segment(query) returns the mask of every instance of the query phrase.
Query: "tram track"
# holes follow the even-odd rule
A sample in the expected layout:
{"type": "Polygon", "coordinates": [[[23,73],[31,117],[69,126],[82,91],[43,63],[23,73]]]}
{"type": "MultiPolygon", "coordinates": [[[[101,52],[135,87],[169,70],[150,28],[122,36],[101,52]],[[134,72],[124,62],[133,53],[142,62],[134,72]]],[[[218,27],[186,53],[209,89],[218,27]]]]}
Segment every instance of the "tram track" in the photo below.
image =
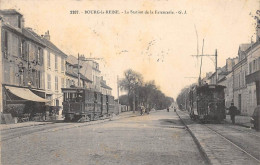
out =
{"type": "Polygon", "coordinates": [[[194,140],[198,147],[204,154],[209,160],[209,164],[248,164],[246,163],[253,164],[260,164],[260,142],[259,135],[253,132],[235,127],[236,126],[229,126],[225,124],[200,124],[196,122],[189,119],[189,115],[186,113],[178,110],[178,117],[183,118],[185,122],[184,122],[189,131],[192,136],[194,136],[194,140]]]}
{"type": "Polygon", "coordinates": [[[224,135],[220,133],[214,129],[207,125],[203,125],[213,132],[222,138],[226,141],[234,146],[247,155],[258,162],[259,163],[260,163],[260,159],[255,157],[256,156],[252,156],[254,155],[249,152],[251,151],[246,151],[246,149],[232,140],[233,139],[228,138],[224,135]]]}

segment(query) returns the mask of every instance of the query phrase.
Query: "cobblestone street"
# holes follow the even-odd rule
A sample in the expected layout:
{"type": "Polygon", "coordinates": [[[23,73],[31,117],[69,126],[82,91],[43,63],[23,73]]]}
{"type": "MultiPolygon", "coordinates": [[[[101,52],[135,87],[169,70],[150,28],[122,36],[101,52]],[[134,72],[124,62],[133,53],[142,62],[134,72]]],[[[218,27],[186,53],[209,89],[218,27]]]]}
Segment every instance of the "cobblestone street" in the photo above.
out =
{"type": "MultiPolygon", "coordinates": [[[[3,165],[26,164],[114,164],[205,164],[205,162],[192,138],[179,119],[175,112],[157,111],[148,115],[124,118],[101,123],[92,124],[82,123],[58,123],[39,126],[44,129],[32,132],[28,135],[24,134],[20,136],[5,140],[1,142],[2,154],[1,159],[3,165]]],[[[28,130],[34,130],[34,127],[19,128],[30,131],[28,130]]],[[[16,129],[11,130],[16,132],[16,129]]],[[[7,135],[2,137],[7,138],[7,135]]]]}

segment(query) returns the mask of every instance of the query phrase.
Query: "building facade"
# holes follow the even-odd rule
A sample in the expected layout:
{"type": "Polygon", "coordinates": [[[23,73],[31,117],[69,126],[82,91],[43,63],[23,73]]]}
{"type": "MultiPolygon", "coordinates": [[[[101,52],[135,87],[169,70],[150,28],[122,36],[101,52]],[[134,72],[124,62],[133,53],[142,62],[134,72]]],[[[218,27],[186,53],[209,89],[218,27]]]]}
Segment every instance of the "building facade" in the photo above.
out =
{"type": "Polygon", "coordinates": [[[44,62],[43,51],[46,45],[35,37],[28,29],[24,28],[23,19],[23,15],[15,10],[1,10],[0,14],[2,18],[1,23],[1,81],[1,110],[2,112],[6,113],[10,110],[18,110],[23,111],[26,101],[39,102],[46,102],[45,98],[45,94],[44,73],[44,62]],[[19,93],[23,90],[23,94],[19,93]]]}
{"type": "Polygon", "coordinates": [[[72,87],[81,87],[90,89],[92,82],[89,78],[87,78],[85,74],[83,74],[87,67],[85,63],[81,62],[80,63],[78,67],[78,60],[75,56],[69,55],[66,61],[66,80],[67,88],[72,87]],[[80,77],[80,81],[78,84],[78,77],[80,77]]]}
{"type": "Polygon", "coordinates": [[[247,51],[247,68],[246,83],[248,91],[248,114],[251,115],[252,115],[254,110],[257,105],[260,105],[260,42],[259,40],[253,44],[247,51]]]}
{"type": "Polygon", "coordinates": [[[247,107],[248,101],[248,93],[246,81],[245,76],[246,78],[248,68],[247,63],[246,51],[250,46],[252,44],[242,44],[239,46],[238,55],[238,63],[234,66],[233,71],[233,81],[234,99],[234,105],[240,110],[241,114],[246,115],[248,115],[248,111],[247,107]]]}
{"type": "Polygon", "coordinates": [[[101,83],[101,93],[104,95],[111,95],[112,89],[112,88],[107,85],[105,79],[104,81],[103,76],[101,76],[100,85],[101,83]]]}

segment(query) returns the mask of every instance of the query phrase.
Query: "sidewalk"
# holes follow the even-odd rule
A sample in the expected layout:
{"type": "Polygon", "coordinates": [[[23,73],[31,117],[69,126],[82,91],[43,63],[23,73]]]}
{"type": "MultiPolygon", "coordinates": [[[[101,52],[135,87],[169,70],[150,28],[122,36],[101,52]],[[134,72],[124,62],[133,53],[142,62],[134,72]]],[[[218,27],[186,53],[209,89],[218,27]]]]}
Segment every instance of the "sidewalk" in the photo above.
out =
{"type": "MultiPolygon", "coordinates": [[[[246,127],[250,128],[248,127],[252,127],[252,124],[250,122],[251,117],[249,116],[235,116],[235,124],[238,125],[246,127]]],[[[226,115],[225,123],[226,122],[232,124],[232,122],[230,116],[231,115],[226,115]]]]}
{"type": "MultiPolygon", "coordinates": [[[[62,122],[63,118],[57,118],[59,119],[54,122],[38,122],[32,121],[20,123],[12,124],[0,124],[0,131],[8,129],[14,129],[18,128],[34,126],[39,125],[53,124],[58,121],[62,122]]],[[[114,120],[124,118],[137,116],[139,113],[137,112],[133,113],[133,111],[126,111],[128,112],[123,112],[118,115],[114,116],[113,116],[111,120],[114,120]]],[[[102,120],[98,120],[94,122],[97,123],[99,122],[97,121],[104,121],[102,120]]],[[[91,122],[93,122],[92,120],[91,122]]]]}
{"type": "MultiPolygon", "coordinates": [[[[187,113],[178,110],[177,113],[180,119],[184,124],[188,131],[191,135],[192,136],[194,141],[198,147],[202,155],[205,159],[206,160],[206,164],[218,164],[216,165],[223,164],[256,164],[250,159],[249,158],[247,154],[246,154],[238,148],[234,146],[232,142],[225,140],[226,138],[221,136],[217,136],[217,134],[213,131],[206,126],[208,125],[199,124],[195,122],[192,121],[187,113]]],[[[242,116],[238,116],[236,120],[243,124],[247,123],[248,119],[248,117],[242,116]]],[[[229,114],[226,120],[231,122],[229,114]]],[[[233,137],[234,136],[238,134],[233,133],[233,137]]],[[[248,133],[242,132],[246,135],[248,133]]],[[[224,128],[226,127],[221,127],[224,128]]]]}

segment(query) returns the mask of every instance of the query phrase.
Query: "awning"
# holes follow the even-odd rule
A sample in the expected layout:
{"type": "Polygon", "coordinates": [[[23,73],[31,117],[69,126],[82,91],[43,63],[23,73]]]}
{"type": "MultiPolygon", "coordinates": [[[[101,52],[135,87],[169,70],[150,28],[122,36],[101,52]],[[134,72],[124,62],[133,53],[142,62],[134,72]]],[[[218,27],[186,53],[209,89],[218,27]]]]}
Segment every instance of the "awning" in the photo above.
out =
{"type": "Polygon", "coordinates": [[[37,102],[49,102],[49,100],[47,100],[38,96],[29,90],[30,89],[24,88],[20,88],[8,86],[6,86],[4,87],[10,91],[10,92],[19,97],[23,99],[37,102]]]}

